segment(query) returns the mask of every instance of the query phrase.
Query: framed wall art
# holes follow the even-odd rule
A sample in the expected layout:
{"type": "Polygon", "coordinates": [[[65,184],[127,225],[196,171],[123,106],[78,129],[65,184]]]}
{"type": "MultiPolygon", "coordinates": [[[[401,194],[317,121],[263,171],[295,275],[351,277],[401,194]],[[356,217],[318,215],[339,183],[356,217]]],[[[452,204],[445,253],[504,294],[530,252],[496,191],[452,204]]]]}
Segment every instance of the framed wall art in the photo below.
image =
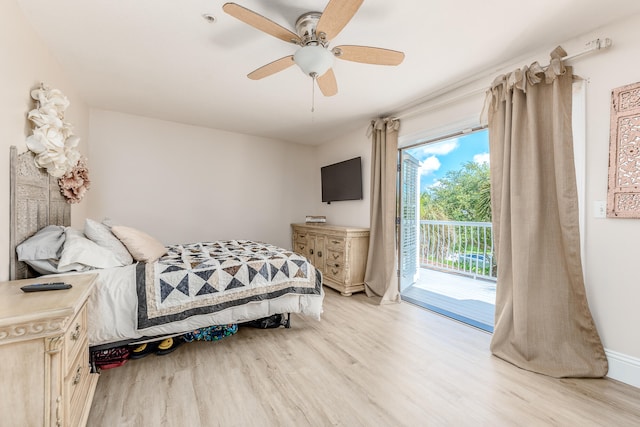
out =
{"type": "Polygon", "coordinates": [[[611,112],[608,195],[607,202],[607,218],[640,218],[640,82],[613,89],[611,99],[611,112]]]}

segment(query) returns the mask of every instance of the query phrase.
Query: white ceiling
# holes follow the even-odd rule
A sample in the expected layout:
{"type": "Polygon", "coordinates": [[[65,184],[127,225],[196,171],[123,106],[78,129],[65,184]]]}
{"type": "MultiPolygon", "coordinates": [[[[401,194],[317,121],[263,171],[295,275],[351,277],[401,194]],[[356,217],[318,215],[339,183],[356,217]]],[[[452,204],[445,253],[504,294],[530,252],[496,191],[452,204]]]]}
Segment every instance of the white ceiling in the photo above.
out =
{"type": "MultiPolygon", "coordinates": [[[[334,67],[340,93],[327,99],[316,89],[315,112],[311,113],[312,81],[295,66],[256,82],[245,76],[260,66],[295,52],[296,47],[259,31],[222,12],[223,0],[18,0],[26,16],[74,81],[76,87],[91,107],[118,111],[160,119],[307,144],[317,144],[333,139],[343,132],[360,127],[374,117],[394,112],[455,82],[539,49],[553,48],[559,43],[625,16],[640,12],[640,1],[636,0],[449,0],[406,0],[395,2],[384,0],[366,0],[344,30],[331,42],[331,46],[343,44],[365,45],[404,51],[407,57],[399,67],[377,66],[337,60],[334,67]],[[206,12],[218,19],[212,25],[201,18],[206,12]]],[[[236,0],[238,4],[257,12],[293,31],[296,18],[307,11],[323,11],[328,0],[236,0]]]]}

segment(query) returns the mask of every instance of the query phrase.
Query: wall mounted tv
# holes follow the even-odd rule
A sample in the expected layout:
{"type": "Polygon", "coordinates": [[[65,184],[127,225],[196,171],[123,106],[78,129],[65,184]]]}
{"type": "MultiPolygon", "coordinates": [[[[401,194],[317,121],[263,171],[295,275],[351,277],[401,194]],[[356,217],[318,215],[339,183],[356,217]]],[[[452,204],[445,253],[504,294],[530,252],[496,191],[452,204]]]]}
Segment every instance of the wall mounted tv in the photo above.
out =
{"type": "Polygon", "coordinates": [[[334,201],[355,200],[360,200],[363,198],[362,193],[362,175],[361,158],[357,157],[352,159],[337,163],[321,167],[322,202],[330,203],[334,201]]]}

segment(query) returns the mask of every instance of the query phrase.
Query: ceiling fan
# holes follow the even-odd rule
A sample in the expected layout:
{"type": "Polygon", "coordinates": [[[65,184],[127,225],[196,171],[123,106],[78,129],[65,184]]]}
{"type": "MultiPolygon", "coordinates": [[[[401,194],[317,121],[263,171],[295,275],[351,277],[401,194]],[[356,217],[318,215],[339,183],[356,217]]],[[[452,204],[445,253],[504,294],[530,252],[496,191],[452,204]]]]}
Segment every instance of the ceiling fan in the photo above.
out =
{"type": "Polygon", "coordinates": [[[404,60],[404,52],[368,46],[340,45],[329,50],[329,43],[346,25],[352,18],[364,0],[330,0],[323,12],[309,12],[302,15],[296,20],[295,33],[257,13],[234,3],[227,3],[222,6],[226,13],[255,28],[284,41],[300,46],[295,53],[276,60],[255,70],[248,74],[249,79],[258,80],[276,73],[296,64],[308,75],[316,81],[323,95],[332,96],[338,93],[337,83],[332,67],[334,57],[344,60],[377,65],[398,65],[404,60]]]}

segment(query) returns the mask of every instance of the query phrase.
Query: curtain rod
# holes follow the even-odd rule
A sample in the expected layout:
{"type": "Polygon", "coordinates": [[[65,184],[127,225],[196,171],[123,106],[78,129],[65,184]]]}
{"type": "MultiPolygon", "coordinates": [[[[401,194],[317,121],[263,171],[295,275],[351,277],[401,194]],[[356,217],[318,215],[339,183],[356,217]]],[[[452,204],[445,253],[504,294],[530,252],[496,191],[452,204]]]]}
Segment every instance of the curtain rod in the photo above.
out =
{"type": "Polygon", "coordinates": [[[571,60],[576,58],[599,50],[608,48],[612,46],[612,41],[610,38],[600,39],[599,38],[586,43],[586,49],[581,52],[576,53],[571,55],[568,55],[562,58],[564,62],[565,61],[571,60]]]}
{"type": "MultiPolygon", "coordinates": [[[[489,87],[484,87],[466,92],[456,96],[445,99],[440,102],[428,105],[432,101],[448,93],[473,82],[492,75],[498,73],[500,69],[506,68],[506,65],[495,70],[485,71],[480,77],[476,76],[466,79],[435,92],[416,104],[411,106],[405,107],[403,111],[393,116],[401,119],[426,111],[444,106],[474,95],[486,92],[489,87]]],[[[601,39],[599,38],[586,43],[586,47],[583,51],[563,57],[563,61],[571,60],[593,52],[608,48],[612,46],[612,40],[608,38],[601,39]]],[[[542,68],[547,68],[547,65],[542,68]]]]}

